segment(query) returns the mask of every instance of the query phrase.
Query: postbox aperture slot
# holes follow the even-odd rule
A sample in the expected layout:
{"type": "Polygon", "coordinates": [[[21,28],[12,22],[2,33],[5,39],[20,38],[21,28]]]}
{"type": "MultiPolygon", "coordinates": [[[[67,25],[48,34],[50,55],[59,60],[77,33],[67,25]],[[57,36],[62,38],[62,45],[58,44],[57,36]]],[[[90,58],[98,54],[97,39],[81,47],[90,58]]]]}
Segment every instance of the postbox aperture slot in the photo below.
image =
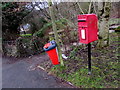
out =
{"type": "Polygon", "coordinates": [[[78,22],[86,22],[86,19],[79,19],[78,22]]]}

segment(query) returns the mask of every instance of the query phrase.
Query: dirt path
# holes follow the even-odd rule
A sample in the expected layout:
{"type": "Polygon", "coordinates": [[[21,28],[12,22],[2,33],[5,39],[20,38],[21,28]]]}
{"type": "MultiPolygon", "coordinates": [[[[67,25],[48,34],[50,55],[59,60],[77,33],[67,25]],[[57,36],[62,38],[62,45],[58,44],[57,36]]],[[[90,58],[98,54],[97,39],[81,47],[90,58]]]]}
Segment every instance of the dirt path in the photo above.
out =
{"type": "Polygon", "coordinates": [[[39,68],[35,68],[35,66],[39,63],[45,61],[43,60],[48,60],[48,59],[47,55],[39,55],[35,56],[27,58],[22,59],[8,58],[3,57],[2,60],[2,88],[72,88],[72,86],[71,86],[51,75],[47,75],[49,74],[43,70],[39,68]]]}

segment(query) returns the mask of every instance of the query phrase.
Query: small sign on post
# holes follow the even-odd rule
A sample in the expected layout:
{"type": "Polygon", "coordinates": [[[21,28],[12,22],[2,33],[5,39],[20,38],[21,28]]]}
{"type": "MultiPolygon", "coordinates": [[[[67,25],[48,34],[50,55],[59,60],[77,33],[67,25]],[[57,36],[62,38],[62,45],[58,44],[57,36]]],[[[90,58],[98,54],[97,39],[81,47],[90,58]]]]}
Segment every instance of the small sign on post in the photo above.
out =
{"type": "Polygon", "coordinates": [[[78,15],[78,29],[79,39],[80,41],[79,42],[84,44],[88,44],[88,74],[91,74],[91,42],[98,40],[98,34],[97,36],[98,28],[97,23],[98,21],[97,16],[94,14],[84,14],[82,15],[78,15]]]}

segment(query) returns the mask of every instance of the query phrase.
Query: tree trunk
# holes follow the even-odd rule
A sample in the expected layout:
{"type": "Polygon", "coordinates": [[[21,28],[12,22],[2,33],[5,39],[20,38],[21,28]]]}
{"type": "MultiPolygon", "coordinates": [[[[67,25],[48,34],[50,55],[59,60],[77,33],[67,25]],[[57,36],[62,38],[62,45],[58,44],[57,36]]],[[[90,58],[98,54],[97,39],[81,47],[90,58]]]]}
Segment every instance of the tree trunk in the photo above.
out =
{"type": "Polygon", "coordinates": [[[108,46],[109,44],[109,22],[108,24],[110,14],[111,4],[110,2],[98,2],[98,10],[99,24],[99,34],[100,38],[98,44],[99,48],[100,47],[108,46]]]}
{"type": "Polygon", "coordinates": [[[48,0],[49,9],[52,22],[53,31],[54,31],[55,40],[57,44],[58,54],[61,65],[61,66],[65,66],[64,65],[62,57],[62,52],[61,52],[59,40],[56,26],[54,13],[51,0],[48,0]]]}

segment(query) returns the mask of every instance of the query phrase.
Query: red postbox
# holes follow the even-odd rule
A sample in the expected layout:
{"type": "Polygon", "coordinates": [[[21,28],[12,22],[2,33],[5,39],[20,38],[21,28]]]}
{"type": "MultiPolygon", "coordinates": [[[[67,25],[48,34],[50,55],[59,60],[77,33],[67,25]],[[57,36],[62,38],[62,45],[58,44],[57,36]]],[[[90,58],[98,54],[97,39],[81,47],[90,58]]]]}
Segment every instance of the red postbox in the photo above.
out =
{"type": "Polygon", "coordinates": [[[54,65],[56,65],[61,64],[59,62],[57,50],[56,46],[57,46],[55,41],[50,41],[50,42],[44,45],[44,49],[47,53],[49,57],[53,64],[54,65]]]}
{"type": "Polygon", "coordinates": [[[94,14],[85,14],[83,15],[78,15],[78,31],[79,35],[80,43],[88,44],[88,43],[98,40],[98,34],[97,36],[98,29],[97,24],[98,20],[96,15],[94,14]]]}

